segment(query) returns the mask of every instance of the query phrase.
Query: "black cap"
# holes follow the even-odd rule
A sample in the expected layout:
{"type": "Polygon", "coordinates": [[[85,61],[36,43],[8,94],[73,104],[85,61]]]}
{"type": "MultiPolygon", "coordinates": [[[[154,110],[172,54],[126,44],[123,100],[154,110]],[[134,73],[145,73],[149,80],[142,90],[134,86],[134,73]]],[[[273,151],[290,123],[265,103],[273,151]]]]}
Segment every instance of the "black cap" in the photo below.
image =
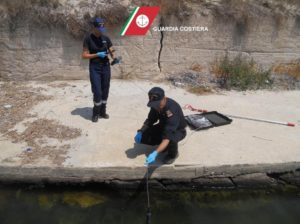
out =
{"type": "Polygon", "coordinates": [[[164,91],[162,88],[158,87],[154,87],[148,92],[149,100],[149,101],[147,105],[149,107],[157,109],[159,108],[160,102],[164,97],[165,96],[164,91]]]}

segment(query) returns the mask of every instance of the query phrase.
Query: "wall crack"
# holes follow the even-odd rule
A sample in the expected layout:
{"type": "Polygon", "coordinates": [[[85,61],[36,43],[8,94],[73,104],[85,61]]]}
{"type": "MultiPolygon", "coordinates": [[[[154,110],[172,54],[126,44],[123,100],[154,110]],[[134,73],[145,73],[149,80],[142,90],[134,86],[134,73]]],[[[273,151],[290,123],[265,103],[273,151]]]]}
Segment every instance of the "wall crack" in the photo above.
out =
{"type": "MultiPolygon", "coordinates": [[[[160,41],[160,48],[158,54],[158,60],[157,64],[158,62],[158,67],[161,73],[162,69],[161,64],[161,54],[163,47],[164,32],[161,30],[160,33],[161,34],[160,41]]],[[[163,20],[161,17],[159,27],[162,27],[164,23],[163,24],[163,20]]]]}
{"type": "Polygon", "coordinates": [[[233,184],[234,188],[238,188],[238,186],[233,179],[233,177],[228,177],[228,178],[231,182],[233,184]]]}

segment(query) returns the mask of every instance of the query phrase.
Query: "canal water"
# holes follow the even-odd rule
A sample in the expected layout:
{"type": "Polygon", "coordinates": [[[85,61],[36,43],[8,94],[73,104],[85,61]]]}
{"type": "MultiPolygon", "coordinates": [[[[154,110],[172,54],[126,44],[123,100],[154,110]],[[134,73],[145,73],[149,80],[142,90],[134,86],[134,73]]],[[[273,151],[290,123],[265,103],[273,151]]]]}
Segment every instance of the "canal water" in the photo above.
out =
{"type": "MultiPolygon", "coordinates": [[[[116,189],[114,190],[101,187],[79,186],[58,186],[44,187],[31,185],[19,186],[0,185],[0,224],[64,224],[142,224],[146,222],[147,199],[145,191],[141,192],[116,189]]],[[[231,224],[300,224],[300,190],[294,190],[290,192],[247,191],[159,191],[151,190],[151,224],[231,224]]]]}

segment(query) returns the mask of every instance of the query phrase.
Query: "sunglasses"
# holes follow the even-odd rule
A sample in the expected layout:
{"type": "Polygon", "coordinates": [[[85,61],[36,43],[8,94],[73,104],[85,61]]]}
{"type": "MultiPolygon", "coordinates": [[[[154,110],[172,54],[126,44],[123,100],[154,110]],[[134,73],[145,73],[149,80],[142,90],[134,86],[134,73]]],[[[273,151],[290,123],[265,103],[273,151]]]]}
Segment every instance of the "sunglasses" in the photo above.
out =
{"type": "Polygon", "coordinates": [[[102,22],[98,22],[100,23],[96,23],[97,27],[104,27],[104,23],[102,22]]]}

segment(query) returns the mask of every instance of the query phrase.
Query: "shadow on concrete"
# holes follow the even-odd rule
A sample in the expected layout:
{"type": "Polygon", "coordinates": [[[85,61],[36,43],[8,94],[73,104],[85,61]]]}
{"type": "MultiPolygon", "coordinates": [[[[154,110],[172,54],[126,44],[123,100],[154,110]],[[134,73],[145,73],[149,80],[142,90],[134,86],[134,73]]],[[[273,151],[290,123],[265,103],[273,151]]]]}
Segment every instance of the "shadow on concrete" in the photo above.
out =
{"type": "Polygon", "coordinates": [[[77,108],[72,111],[71,112],[72,115],[76,115],[80,116],[85,119],[87,120],[91,120],[92,114],[92,108],[90,107],[84,107],[82,108],[77,108]]]}
{"type": "MultiPolygon", "coordinates": [[[[133,148],[130,148],[125,151],[127,158],[134,159],[139,156],[141,155],[145,155],[145,159],[156,147],[157,149],[157,146],[153,146],[142,144],[137,144],[135,142],[133,148]]],[[[166,153],[163,152],[158,155],[156,160],[157,162],[152,165],[158,166],[156,165],[161,165],[161,161],[162,161],[166,154],[166,153]]]]}
{"type": "Polygon", "coordinates": [[[153,147],[150,147],[146,145],[142,144],[137,144],[135,142],[133,148],[130,148],[125,151],[127,158],[133,159],[137,157],[137,156],[144,155],[148,156],[151,152],[153,147]]]}

